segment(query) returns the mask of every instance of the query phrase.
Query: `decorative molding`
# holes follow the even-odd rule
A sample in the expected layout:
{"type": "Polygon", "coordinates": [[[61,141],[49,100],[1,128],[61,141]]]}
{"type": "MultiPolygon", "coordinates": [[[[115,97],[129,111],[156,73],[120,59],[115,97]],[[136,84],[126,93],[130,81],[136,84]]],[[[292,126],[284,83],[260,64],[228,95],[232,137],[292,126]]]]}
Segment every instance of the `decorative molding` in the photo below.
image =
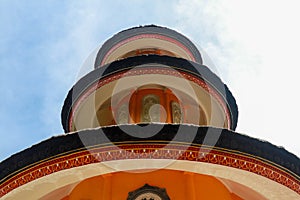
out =
{"type": "Polygon", "coordinates": [[[0,184],[0,197],[1,197],[13,190],[32,181],[56,172],[90,164],[115,160],[134,159],[159,159],[182,160],[208,163],[225,166],[247,171],[264,177],[283,185],[300,194],[300,181],[286,172],[274,165],[254,157],[237,152],[230,152],[224,149],[211,149],[212,147],[187,146],[183,144],[167,144],[169,145],[154,143],[146,144],[123,144],[106,146],[90,148],[89,150],[84,149],[74,153],[67,153],[51,159],[40,162],[25,170],[20,170],[17,174],[0,184]]]}

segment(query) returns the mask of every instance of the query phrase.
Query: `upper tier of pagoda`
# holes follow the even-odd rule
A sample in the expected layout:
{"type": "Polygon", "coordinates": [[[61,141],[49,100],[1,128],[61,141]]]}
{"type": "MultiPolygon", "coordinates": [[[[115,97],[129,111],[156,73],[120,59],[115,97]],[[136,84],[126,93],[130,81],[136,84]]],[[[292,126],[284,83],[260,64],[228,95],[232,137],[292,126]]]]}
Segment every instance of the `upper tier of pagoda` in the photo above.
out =
{"type": "Polygon", "coordinates": [[[217,127],[235,130],[237,124],[238,110],[233,96],[222,80],[206,66],[202,64],[201,54],[193,43],[183,35],[171,29],[151,25],[147,26],[132,28],[118,33],[104,43],[98,52],[95,61],[95,69],[77,82],[69,92],[62,110],[62,124],[66,132],[92,128],[123,124],[155,123],[188,124],[217,127]]]}
{"type": "Polygon", "coordinates": [[[120,59],[141,55],[165,55],[184,59],[202,64],[202,58],[200,53],[197,48],[188,38],[174,30],[165,27],[161,27],[153,25],[149,25],[147,26],[143,26],[131,28],[120,32],[115,35],[106,41],[102,46],[98,52],[95,62],[95,68],[97,68],[104,65],[120,59]]]}

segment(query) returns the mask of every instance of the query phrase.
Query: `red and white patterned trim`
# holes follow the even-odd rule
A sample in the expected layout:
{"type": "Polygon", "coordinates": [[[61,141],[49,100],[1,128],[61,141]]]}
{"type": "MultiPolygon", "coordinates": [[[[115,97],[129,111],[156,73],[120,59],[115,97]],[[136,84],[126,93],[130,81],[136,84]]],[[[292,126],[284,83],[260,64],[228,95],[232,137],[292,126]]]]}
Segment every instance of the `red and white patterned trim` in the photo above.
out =
{"type": "Polygon", "coordinates": [[[187,146],[182,144],[156,144],[124,144],[108,146],[97,147],[87,150],[82,150],[74,153],[67,153],[58,157],[42,161],[27,169],[21,170],[15,175],[4,182],[0,186],[0,197],[19,187],[39,178],[64,170],[95,163],[115,160],[138,159],[159,159],[182,160],[197,162],[208,163],[225,166],[247,171],[264,177],[283,185],[294,191],[300,195],[300,181],[289,173],[278,167],[274,164],[237,152],[230,152],[224,149],[212,149],[208,147],[199,147],[191,146],[187,148],[187,146]]]}

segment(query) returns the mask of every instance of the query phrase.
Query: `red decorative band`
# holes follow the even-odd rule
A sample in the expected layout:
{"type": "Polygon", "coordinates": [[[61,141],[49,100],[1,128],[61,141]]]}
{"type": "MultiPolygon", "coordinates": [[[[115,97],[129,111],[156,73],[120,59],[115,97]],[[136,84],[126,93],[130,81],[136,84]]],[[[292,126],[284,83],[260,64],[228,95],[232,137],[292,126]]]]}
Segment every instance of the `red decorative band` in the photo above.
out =
{"type": "Polygon", "coordinates": [[[82,150],[78,152],[66,154],[64,155],[37,163],[31,167],[23,170],[7,180],[0,185],[0,197],[19,187],[39,178],[64,170],[70,169],[95,163],[116,160],[141,159],[159,159],[182,160],[220,165],[247,171],[264,177],[283,185],[300,194],[300,181],[289,173],[274,165],[256,158],[236,152],[231,152],[220,149],[212,149],[208,147],[197,147],[193,146],[188,147],[182,144],[172,144],[167,145],[161,144],[120,144],[122,145],[96,147],[89,150],[82,150]]]}

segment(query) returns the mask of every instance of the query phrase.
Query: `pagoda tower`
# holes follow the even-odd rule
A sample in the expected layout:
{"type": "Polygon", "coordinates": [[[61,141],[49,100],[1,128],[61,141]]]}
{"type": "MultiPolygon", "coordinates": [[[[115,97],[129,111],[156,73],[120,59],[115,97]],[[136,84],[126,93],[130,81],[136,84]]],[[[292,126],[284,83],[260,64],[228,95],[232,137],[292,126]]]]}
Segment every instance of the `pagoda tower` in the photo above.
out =
{"type": "Polygon", "coordinates": [[[284,149],[263,141],[235,132],[238,118],[238,110],[235,99],[225,83],[202,62],[202,57],[196,46],[185,36],[173,30],[163,27],[150,25],[137,27],[121,31],[106,41],[98,51],[95,61],[94,70],[89,73],[76,82],[67,95],[62,109],[61,120],[65,134],[50,138],[14,155],[0,163],[0,199],[81,200],[184,200],[212,199],[235,200],[300,199],[300,159],[284,149]]]}

